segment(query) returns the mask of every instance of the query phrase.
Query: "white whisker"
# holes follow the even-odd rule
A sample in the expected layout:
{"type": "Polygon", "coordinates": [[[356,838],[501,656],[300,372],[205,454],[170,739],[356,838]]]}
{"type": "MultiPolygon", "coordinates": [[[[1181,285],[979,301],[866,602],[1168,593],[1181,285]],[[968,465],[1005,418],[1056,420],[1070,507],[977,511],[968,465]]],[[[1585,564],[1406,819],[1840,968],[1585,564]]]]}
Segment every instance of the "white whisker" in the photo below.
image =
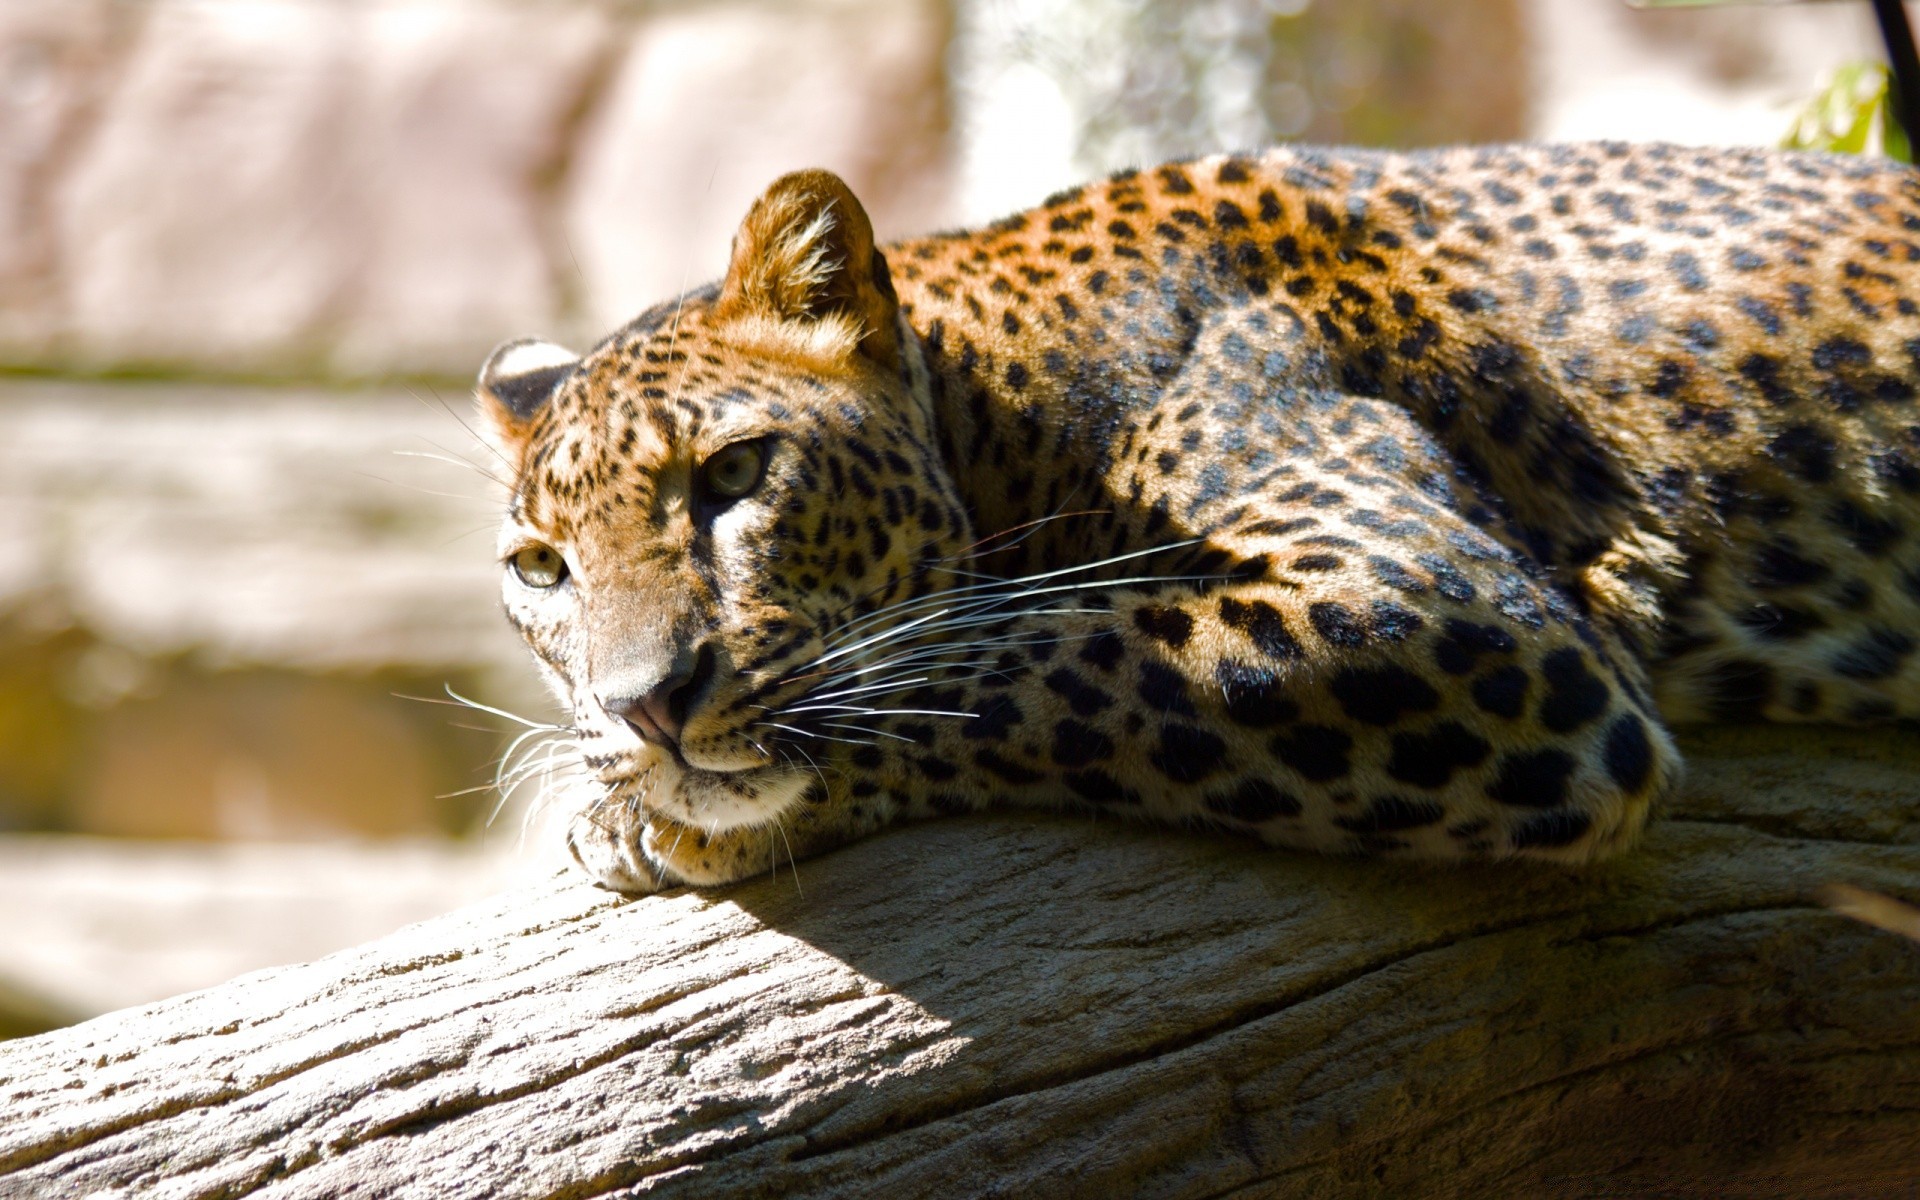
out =
{"type": "Polygon", "coordinates": [[[479,703],[461,695],[453,690],[450,685],[445,685],[445,691],[454,701],[464,706],[509,720],[530,728],[542,730],[559,730],[566,728],[549,722],[542,722],[520,716],[509,711],[479,703]]]}
{"type": "Polygon", "coordinates": [[[760,724],[810,738],[856,745],[871,745],[871,742],[853,739],[835,737],[817,732],[775,722],[758,722],[760,724]]]}
{"type": "MultiPolygon", "coordinates": [[[[849,623],[846,629],[850,630],[899,613],[933,604],[948,603],[960,597],[995,589],[1011,594],[1029,585],[1069,575],[1089,572],[1120,563],[1197,544],[1204,539],[1194,538],[1114,556],[1093,562],[1007,579],[991,579],[987,582],[943,590],[885,607],[849,623]]],[[[1077,587],[1109,587],[1135,582],[1165,582],[1168,576],[1142,576],[1130,580],[1092,581],[1077,587]]]]}
{"type": "Polygon", "coordinates": [[[851,724],[836,722],[821,722],[825,726],[882,737],[915,745],[914,739],[882,730],[851,724]]]}

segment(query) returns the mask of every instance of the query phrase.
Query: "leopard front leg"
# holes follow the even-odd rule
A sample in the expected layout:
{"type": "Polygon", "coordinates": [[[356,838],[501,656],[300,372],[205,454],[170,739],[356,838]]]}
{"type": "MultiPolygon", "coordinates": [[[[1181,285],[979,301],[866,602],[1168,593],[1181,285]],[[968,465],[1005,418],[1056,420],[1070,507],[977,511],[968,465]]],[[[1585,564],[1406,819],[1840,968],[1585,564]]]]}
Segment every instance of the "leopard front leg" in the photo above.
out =
{"type": "Polygon", "coordinates": [[[1044,807],[1085,806],[1167,822],[1207,824],[1245,831],[1277,844],[1341,853],[1399,853],[1432,858],[1536,857],[1581,862],[1628,845],[1679,773],[1679,757],[1651,705],[1644,666],[1623,640],[1628,618],[1604,612],[1497,536],[1499,520],[1449,479],[1442,454],[1393,406],[1347,398],[1311,414],[1323,436],[1210,495],[1140,489],[1142,522],[1170,511],[1198,537],[1150,559],[1166,582],[1096,586],[985,634],[975,656],[993,670],[901,699],[901,707],[971,711],[971,720],[897,717],[875,728],[891,736],[854,753],[866,786],[892,811],[919,815],[998,800],[1044,807]]]}
{"type": "Polygon", "coordinates": [[[1539,857],[1578,862],[1627,846],[1678,774],[1679,758],[1636,683],[1623,678],[1607,649],[1590,644],[1572,627],[1538,629],[1522,639],[1464,603],[1456,615],[1382,596],[1357,604],[1350,590],[1299,589],[1270,581],[1201,592],[1185,589],[1121,599],[1109,616],[1020,622],[1010,632],[1042,635],[1053,648],[1012,684],[964,698],[980,715],[942,730],[916,753],[874,748],[867,760],[889,783],[880,798],[905,814],[922,815],[1002,801],[1036,807],[1086,807],[1168,823],[1210,825],[1245,831],[1274,844],[1339,853],[1403,853],[1430,858],[1539,857]]]}

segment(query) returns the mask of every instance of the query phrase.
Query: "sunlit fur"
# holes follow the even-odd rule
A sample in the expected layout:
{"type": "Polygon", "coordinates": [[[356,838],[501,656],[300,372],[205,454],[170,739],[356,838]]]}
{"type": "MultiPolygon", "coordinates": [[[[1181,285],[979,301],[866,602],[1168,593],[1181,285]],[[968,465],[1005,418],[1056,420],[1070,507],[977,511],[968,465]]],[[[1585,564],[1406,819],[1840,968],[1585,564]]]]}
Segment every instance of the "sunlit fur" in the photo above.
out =
{"type": "Polygon", "coordinates": [[[1070,190],[989,227],[875,248],[865,211],[840,179],[814,170],[779,179],[745,216],[723,282],[657,306],[576,361],[547,344],[510,344],[481,373],[482,427],[515,476],[500,556],[537,542],[562,553],[570,575],[549,589],[503,574],[507,608],[571,716],[564,735],[590,786],[568,793],[576,857],[600,881],[628,891],[739,879],[905,819],[1002,804],[1090,809],[1336,853],[1581,862],[1628,847],[1682,769],[1667,720],[1873,720],[1920,717],[1920,413],[1920,185],[1906,168],[1818,156],[1599,145],[1463,149],[1404,156],[1295,149],[1174,163],[1070,190]],[[674,749],[654,745],[608,707],[648,694],[690,660],[704,672],[674,749]],[[758,489],[729,504],[700,499],[699,464],[725,446],[754,438],[770,455],[758,489]]]}

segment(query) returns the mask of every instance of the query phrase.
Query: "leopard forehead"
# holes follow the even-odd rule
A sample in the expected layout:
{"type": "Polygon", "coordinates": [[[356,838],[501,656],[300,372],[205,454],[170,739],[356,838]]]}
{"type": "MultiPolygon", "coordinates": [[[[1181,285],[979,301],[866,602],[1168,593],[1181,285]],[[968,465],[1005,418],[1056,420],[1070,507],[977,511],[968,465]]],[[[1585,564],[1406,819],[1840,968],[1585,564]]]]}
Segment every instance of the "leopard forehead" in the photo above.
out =
{"type": "Polygon", "coordinates": [[[555,393],[530,442],[509,519],[577,538],[605,525],[663,524],[684,503],[690,471],[719,449],[740,441],[786,435],[818,440],[822,418],[858,426],[857,389],[844,370],[753,341],[753,330],[712,321],[704,303],[675,304],[666,320],[652,314],[608,340],[579,363],[555,393]]]}

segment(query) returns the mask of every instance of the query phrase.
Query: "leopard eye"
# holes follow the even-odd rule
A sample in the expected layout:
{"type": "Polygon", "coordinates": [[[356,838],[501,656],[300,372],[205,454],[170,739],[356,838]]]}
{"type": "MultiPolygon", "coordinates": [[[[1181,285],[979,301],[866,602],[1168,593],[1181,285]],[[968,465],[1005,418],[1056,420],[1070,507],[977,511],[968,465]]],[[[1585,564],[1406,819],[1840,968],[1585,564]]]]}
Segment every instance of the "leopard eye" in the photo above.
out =
{"type": "Polygon", "coordinates": [[[700,469],[700,476],[707,494],[724,501],[737,500],[754,490],[760,481],[766,458],[764,442],[756,440],[737,442],[722,448],[703,463],[700,469]]]}
{"type": "Polygon", "coordinates": [[[565,561],[556,549],[542,544],[532,544],[519,549],[509,559],[510,566],[517,578],[528,587],[545,590],[555,587],[566,578],[568,571],[565,561]]]}

